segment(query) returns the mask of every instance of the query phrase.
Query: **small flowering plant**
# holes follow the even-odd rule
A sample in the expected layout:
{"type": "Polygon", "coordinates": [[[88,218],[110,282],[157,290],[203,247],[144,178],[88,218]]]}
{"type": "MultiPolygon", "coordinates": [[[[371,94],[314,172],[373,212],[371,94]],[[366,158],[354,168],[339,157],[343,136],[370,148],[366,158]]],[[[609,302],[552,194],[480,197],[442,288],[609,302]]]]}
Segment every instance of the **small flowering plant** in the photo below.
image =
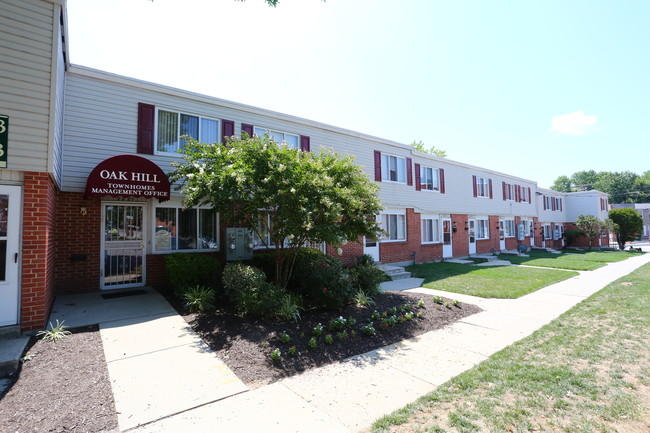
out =
{"type": "Polygon", "coordinates": [[[332,335],[331,334],[327,334],[324,339],[325,343],[325,344],[329,345],[333,344],[333,342],[334,340],[332,335]]]}
{"type": "Polygon", "coordinates": [[[337,317],[339,318],[334,318],[329,321],[328,325],[328,329],[331,331],[338,331],[342,330],[346,327],[347,323],[346,319],[345,319],[341,316],[337,317]]]}
{"type": "Polygon", "coordinates": [[[277,362],[281,361],[282,357],[281,349],[277,348],[273,350],[270,355],[271,359],[273,362],[277,362]]]}
{"type": "Polygon", "coordinates": [[[314,337],[312,337],[308,342],[307,344],[310,349],[312,349],[312,350],[316,348],[318,344],[316,338],[314,337]]]}
{"type": "Polygon", "coordinates": [[[324,330],[323,324],[319,323],[312,329],[312,335],[313,337],[317,337],[321,336],[324,330]]]}
{"type": "Polygon", "coordinates": [[[376,334],[376,330],[372,324],[369,324],[362,327],[361,330],[362,333],[367,336],[372,336],[376,334]]]}
{"type": "Polygon", "coordinates": [[[298,353],[297,348],[294,344],[293,346],[290,346],[287,350],[287,354],[290,356],[296,356],[298,353]]]}
{"type": "Polygon", "coordinates": [[[285,344],[290,342],[291,339],[288,333],[284,331],[279,336],[281,342],[285,344]]]}
{"type": "Polygon", "coordinates": [[[381,316],[379,312],[376,310],[374,310],[371,314],[371,319],[374,320],[379,320],[381,316]]]}
{"type": "Polygon", "coordinates": [[[425,307],[425,303],[424,303],[423,299],[420,298],[417,303],[417,307],[421,309],[425,307]]]}

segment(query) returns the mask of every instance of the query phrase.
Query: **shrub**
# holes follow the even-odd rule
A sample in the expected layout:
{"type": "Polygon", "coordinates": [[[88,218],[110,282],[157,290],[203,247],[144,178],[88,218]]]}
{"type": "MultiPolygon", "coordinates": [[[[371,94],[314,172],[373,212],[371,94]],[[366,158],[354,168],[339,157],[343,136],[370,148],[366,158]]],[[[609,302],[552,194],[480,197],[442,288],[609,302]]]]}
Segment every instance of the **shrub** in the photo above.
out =
{"type": "Polygon", "coordinates": [[[196,286],[195,287],[187,288],[182,295],[182,298],[186,307],[190,313],[202,313],[206,311],[214,309],[214,305],[215,295],[214,290],[206,287],[196,286]]]}
{"type": "Polygon", "coordinates": [[[380,269],[374,264],[374,260],[368,255],[363,255],[358,258],[358,263],[348,269],[348,273],[351,284],[355,289],[363,291],[366,295],[371,297],[377,295],[382,292],[379,287],[380,283],[391,280],[386,273],[380,269]]]}
{"type": "Polygon", "coordinates": [[[350,303],[354,293],[351,284],[343,275],[341,263],[338,259],[315,249],[303,248],[297,253],[293,274],[288,286],[294,292],[303,295],[306,303],[312,307],[330,309],[338,309],[350,303]]]}
{"type": "Polygon", "coordinates": [[[582,230],[569,229],[564,231],[564,237],[566,241],[567,246],[571,246],[577,242],[578,238],[586,236],[582,230]]]}
{"type": "Polygon", "coordinates": [[[277,317],[283,320],[288,321],[292,320],[296,322],[300,320],[300,311],[303,310],[301,304],[302,299],[298,295],[294,295],[285,292],[279,302],[277,310],[277,317]]]}
{"type": "Polygon", "coordinates": [[[196,254],[174,253],[165,256],[165,265],[166,271],[170,285],[177,295],[188,287],[201,286],[211,288],[215,288],[218,282],[221,266],[218,260],[211,256],[203,254],[196,254]]]}
{"type": "Polygon", "coordinates": [[[275,317],[278,313],[281,303],[287,294],[285,290],[272,283],[266,281],[264,273],[259,269],[239,263],[227,264],[224,270],[222,278],[225,291],[228,296],[234,304],[238,312],[243,314],[264,317],[275,317]]]}

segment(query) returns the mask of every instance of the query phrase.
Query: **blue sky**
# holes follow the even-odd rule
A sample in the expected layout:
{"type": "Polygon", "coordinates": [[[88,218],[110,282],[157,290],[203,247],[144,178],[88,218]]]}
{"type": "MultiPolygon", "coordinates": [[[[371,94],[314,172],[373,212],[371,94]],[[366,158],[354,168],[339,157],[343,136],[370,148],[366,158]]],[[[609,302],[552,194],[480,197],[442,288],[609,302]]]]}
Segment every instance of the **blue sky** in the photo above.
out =
{"type": "Polygon", "coordinates": [[[598,171],[632,171],[638,174],[650,169],[650,26],[650,2],[646,0],[605,1],[403,0],[282,0],[277,8],[270,8],[262,0],[110,0],[68,0],[70,62],[294,115],[405,143],[419,140],[447,151],[448,158],[528,178],[547,188],[558,176],[591,169],[598,171]]]}

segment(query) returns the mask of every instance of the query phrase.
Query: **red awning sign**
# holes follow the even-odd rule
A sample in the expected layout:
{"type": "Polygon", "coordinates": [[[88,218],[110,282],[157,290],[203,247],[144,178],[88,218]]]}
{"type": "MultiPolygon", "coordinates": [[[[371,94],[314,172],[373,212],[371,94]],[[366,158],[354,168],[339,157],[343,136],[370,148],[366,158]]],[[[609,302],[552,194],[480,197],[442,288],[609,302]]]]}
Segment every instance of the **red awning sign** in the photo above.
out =
{"type": "Polygon", "coordinates": [[[119,155],[105,160],[96,166],[88,176],[84,198],[88,198],[93,195],[147,198],[157,198],[160,202],[170,200],[170,185],[167,177],[160,167],[148,159],[137,155],[119,155]]]}

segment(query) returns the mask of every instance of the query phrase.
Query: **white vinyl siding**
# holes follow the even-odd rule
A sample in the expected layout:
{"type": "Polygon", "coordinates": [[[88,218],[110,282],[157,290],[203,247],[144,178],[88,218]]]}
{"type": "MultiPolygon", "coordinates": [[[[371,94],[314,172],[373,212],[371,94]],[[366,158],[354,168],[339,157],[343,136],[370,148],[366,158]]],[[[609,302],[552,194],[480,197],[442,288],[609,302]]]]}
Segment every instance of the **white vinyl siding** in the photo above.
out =
{"type": "Polygon", "coordinates": [[[50,112],[58,107],[52,103],[52,86],[58,83],[52,76],[57,67],[52,57],[58,19],[55,12],[60,10],[60,6],[49,2],[26,2],[22,0],[2,0],[0,19],[0,85],[0,114],[9,116],[9,134],[8,163],[7,169],[43,172],[49,171],[48,165],[50,137],[50,112]]]}

